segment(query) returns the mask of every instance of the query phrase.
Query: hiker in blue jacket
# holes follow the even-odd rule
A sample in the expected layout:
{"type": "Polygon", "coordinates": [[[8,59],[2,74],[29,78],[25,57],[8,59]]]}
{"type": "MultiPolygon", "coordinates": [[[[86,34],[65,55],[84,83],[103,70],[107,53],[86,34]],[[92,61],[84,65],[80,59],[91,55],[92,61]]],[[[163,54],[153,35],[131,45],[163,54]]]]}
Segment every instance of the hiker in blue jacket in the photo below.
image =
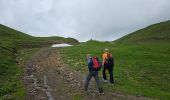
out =
{"type": "Polygon", "coordinates": [[[93,67],[94,65],[92,58],[93,57],[89,54],[87,54],[87,60],[89,72],[86,78],[85,83],[85,91],[89,90],[88,89],[89,81],[90,81],[92,77],[94,77],[97,85],[97,87],[99,91],[99,93],[104,94],[103,89],[101,87],[98,75],[98,70],[97,70],[93,67]]]}

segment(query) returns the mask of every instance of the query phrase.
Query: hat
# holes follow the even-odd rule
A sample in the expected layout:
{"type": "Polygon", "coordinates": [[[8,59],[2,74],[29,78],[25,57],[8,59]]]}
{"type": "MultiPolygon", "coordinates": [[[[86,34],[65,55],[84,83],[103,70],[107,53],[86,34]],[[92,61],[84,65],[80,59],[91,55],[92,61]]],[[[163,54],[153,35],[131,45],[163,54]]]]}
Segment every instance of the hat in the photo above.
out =
{"type": "Polygon", "coordinates": [[[110,49],[107,48],[105,48],[104,51],[106,52],[110,49]]]}
{"type": "Polygon", "coordinates": [[[87,54],[87,58],[92,58],[91,54],[87,54]]]}

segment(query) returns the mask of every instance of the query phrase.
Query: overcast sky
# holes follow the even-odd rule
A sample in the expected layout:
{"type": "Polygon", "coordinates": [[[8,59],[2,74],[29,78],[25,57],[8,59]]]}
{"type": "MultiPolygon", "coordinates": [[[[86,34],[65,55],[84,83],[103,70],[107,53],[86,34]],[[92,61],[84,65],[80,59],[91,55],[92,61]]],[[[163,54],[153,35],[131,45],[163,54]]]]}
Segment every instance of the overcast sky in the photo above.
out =
{"type": "Polygon", "coordinates": [[[57,36],[72,37],[77,39],[80,41],[85,41],[90,39],[105,40],[114,40],[126,34],[147,26],[154,23],[165,21],[170,19],[170,0],[0,0],[0,24],[3,24],[18,30],[29,34],[35,36],[57,36]]]}

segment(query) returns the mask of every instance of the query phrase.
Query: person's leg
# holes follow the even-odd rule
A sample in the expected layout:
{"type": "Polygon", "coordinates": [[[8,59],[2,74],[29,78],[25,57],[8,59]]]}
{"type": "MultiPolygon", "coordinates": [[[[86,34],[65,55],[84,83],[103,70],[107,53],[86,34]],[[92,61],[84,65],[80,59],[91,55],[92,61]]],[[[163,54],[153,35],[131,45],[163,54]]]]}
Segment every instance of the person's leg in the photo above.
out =
{"type": "Polygon", "coordinates": [[[108,70],[109,70],[110,78],[110,83],[113,84],[114,82],[113,70],[113,66],[110,66],[108,70]]]}
{"type": "Polygon", "coordinates": [[[103,89],[102,89],[98,75],[98,73],[94,76],[97,86],[97,87],[99,91],[99,93],[103,93],[103,89]]]}
{"type": "Polygon", "coordinates": [[[90,72],[89,73],[86,78],[85,83],[85,91],[87,91],[89,83],[90,79],[91,81],[92,76],[90,72]]]}
{"type": "Polygon", "coordinates": [[[105,65],[104,64],[103,75],[103,79],[106,80],[107,80],[106,72],[106,68],[107,69],[105,65]]]}

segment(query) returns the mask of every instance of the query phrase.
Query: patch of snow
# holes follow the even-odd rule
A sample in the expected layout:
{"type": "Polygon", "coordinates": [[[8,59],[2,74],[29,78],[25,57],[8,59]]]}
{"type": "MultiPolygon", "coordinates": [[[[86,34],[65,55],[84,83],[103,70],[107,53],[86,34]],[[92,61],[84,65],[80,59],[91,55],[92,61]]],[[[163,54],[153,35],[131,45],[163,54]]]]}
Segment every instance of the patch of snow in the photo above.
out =
{"type": "Polygon", "coordinates": [[[65,43],[61,44],[54,44],[50,47],[68,47],[73,45],[67,44],[63,44],[65,43]]]}

